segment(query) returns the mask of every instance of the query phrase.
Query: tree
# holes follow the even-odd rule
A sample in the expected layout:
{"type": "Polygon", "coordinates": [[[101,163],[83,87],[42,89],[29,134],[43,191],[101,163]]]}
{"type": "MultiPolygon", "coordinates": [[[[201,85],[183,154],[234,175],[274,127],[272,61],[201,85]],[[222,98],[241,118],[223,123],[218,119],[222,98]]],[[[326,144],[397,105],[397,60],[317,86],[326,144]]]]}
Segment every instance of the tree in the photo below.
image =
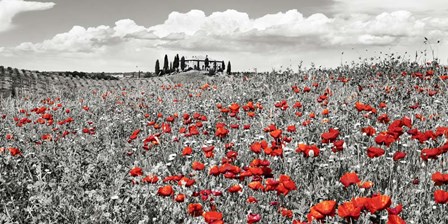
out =
{"type": "Polygon", "coordinates": [[[174,71],[173,66],[173,62],[170,62],[169,71],[170,73],[174,71]]]}
{"type": "Polygon", "coordinates": [[[206,55],[206,57],[204,61],[205,67],[206,70],[209,66],[209,62],[208,55],[206,55]]]}
{"type": "Polygon", "coordinates": [[[180,61],[181,70],[183,71],[186,67],[185,61],[185,57],[183,55],[180,61]]]}
{"type": "Polygon", "coordinates": [[[179,55],[177,54],[174,59],[173,66],[174,70],[176,70],[177,71],[179,67],[179,55]]]}
{"type": "Polygon", "coordinates": [[[225,63],[226,62],[222,61],[222,71],[225,71],[226,65],[225,67],[225,63]]]}
{"type": "Polygon", "coordinates": [[[155,74],[158,75],[159,75],[160,71],[160,69],[159,60],[156,60],[155,69],[155,74]]]}
{"type": "Polygon", "coordinates": [[[227,67],[227,74],[231,75],[229,74],[231,74],[231,64],[229,60],[227,67]]]}
{"type": "Polygon", "coordinates": [[[169,56],[165,55],[164,60],[163,72],[165,73],[168,72],[169,67],[167,66],[169,66],[168,57],[169,56]]]}
{"type": "Polygon", "coordinates": [[[4,75],[5,71],[5,70],[4,66],[0,66],[0,74],[3,75],[4,75]]]}

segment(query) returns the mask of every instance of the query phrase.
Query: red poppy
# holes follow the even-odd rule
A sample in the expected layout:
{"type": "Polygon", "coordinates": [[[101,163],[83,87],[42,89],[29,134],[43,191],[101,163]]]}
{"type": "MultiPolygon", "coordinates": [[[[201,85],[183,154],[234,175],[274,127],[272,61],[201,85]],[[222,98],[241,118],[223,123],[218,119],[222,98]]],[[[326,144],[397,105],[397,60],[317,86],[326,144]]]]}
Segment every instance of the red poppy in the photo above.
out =
{"type": "Polygon", "coordinates": [[[447,192],[443,190],[436,190],[434,193],[434,198],[435,202],[439,204],[443,204],[448,203],[448,192],[447,192]]]}
{"type": "Polygon", "coordinates": [[[190,203],[187,207],[187,211],[191,216],[196,217],[201,216],[203,212],[203,206],[201,204],[197,203],[190,203]]]}
{"type": "Polygon", "coordinates": [[[290,132],[296,132],[296,126],[295,125],[291,125],[287,127],[287,131],[290,132]]]}
{"type": "Polygon", "coordinates": [[[166,196],[170,196],[174,194],[174,191],[171,185],[166,185],[164,186],[163,186],[159,188],[157,193],[158,195],[166,197],[166,196]]]}
{"type": "Polygon", "coordinates": [[[277,129],[274,130],[270,132],[271,137],[275,138],[279,138],[281,136],[282,132],[281,130],[277,129]]]}
{"type": "Polygon", "coordinates": [[[326,200],[328,201],[323,201],[319,203],[314,206],[313,207],[320,213],[326,216],[333,216],[335,213],[336,203],[337,205],[336,201],[332,200],[326,200]]]}
{"type": "Polygon", "coordinates": [[[203,170],[205,167],[206,166],[202,163],[197,161],[194,161],[192,164],[192,168],[195,170],[203,170]]]}
{"type": "Polygon", "coordinates": [[[246,201],[248,202],[246,203],[257,203],[258,201],[255,197],[251,196],[249,196],[246,201]]]}
{"type": "Polygon", "coordinates": [[[340,178],[340,182],[346,187],[349,187],[350,185],[359,183],[360,181],[357,174],[354,172],[348,172],[350,173],[346,173],[340,178]]]}
{"type": "Polygon", "coordinates": [[[149,175],[145,177],[142,180],[143,183],[151,183],[153,184],[158,182],[159,178],[155,175],[149,175]]]}
{"type": "Polygon", "coordinates": [[[253,181],[249,183],[248,186],[250,188],[255,191],[260,191],[264,190],[264,187],[262,183],[260,182],[262,181],[253,181]]]}
{"type": "Polygon", "coordinates": [[[20,150],[18,148],[10,147],[12,148],[8,148],[9,153],[10,151],[11,156],[17,156],[22,154],[20,150]]]}
{"type": "Polygon", "coordinates": [[[13,135],[11,134],[6,134],[6,139],[8,140],[12,140],[13,139],[13,135]]]}
{"type": "Polygon", "coordinates": [[[129,174],[134,177],[143,175],[142,169],[139,167],[135,167],[131,169],[129,174]]]}
{"type": "Polygon", "coordinates": [[[209,175],[218,176],[220,174],[219,167],[215,165],[215,167],[214,165],[211,169],[210,167],[209,174],[209,175]]]}
{"type": "Polygon", "coordinates": [[[386,195],[385,195],[378,194],[373,196],[367,200],[366,207],[370,212],[372,214],[377,213],[375,212],[383,210],[387,208],[392,204],[390,197],[386,195]]]}
{"type": "Polygon", "coordinates": [[[357,220],[359,218],[362,208],[363,207],[359,207],[353,202],[346,202],[338,206],[338,215],[343,218],[348,219],[353,219],[357,220]]]}
{"type": "Polygon", "coordinates": [[[203,215],[204,218],[206,223],[210,224],[214,224],[220,222],[218,221],[222,221],[223,216],[221,212],[215,211],[210,211],[203,213],[203,215]]]}
{"type": "Polygon", "coordinates": [[[373,126],[367,126],[369,127],[362,128],[362,132],[366,134],[367,136],[371,136],[375,135],[376,131],[375,128],[371,127],[373,126]]]}
{"type": "Polygon", "coordinates": [[[287,208],[282,208],[281,207],[280,212],[283,217],[291,218],[293,217],[293,213],[292,210],[286,209],[287,208]]]}
{"type": "Polygon", "coordinates": [[[432,175],[432,179],[435,183],[436,186],[439,186],[444,184],[448,184],[448,174],[442,174],[441,172],[437,172],[433,174],[432,175]]]}
{"type": "Polygon", "coordinates": [[[393,160],[396,161],[400,160],[406,157],[406,153],[404,152],[398,151],[396,152],[395,152],[393,156],[393,160]]]}
{"type": "Polygon", "coordinates": [[[233,185],[227,189],[228,192],[233,193],[239,192],[243,190],[242,189],[241,185],[237,184],[233,185]]]}
{"type": "Polygon", "coordinates": [[[184,202],[185,198],[185,195],[183,194],[178,194],[177,196],[176,194],[175,201],[178,202],[184,202]]]}
{"type": "Polygon", "coordinates": [[[325,143],[334,142],[339,135],[339,131],[336,129],[330,128],[328,132],[326,132],[321,135],[322,141],[322,143],[325,143]]]}
{"type": "Polygon", "coordinates": [[[183,156],[190,155],[192,154],[193,150],[192,148],[187,146],[187,147],[184,148],[182,152],[182,154],[183,156]]]}
{"type": "Polygon", "coordinates": [[[396,141],[396,138],[392,135],[387,132],[381,132],[375,139],[375,141],[376,143],[381,145],[382,144],[386,145],[388,147],[394,142],[396,141]]]}
{"type": "Polygon", "coordinates": [[[377,147],[370,147],[367,149],[367,153],[369,158],[373,158],[381,156],[385,154],[385,150],[382,149],[377,147]]]}
{"type": "Polygon", "coordinates": [[[362,182],[358,182],[357,185],[359,188],[369,189],[373,186],[373,182],[369,181],[360,181],[362,182]]]}
{"type": "Polygon", "coordinates": [[[337,205],[336,201],[330,200],[326,200],[328,201],[323,201],[311,207],[309,214],[307,216],[308,221],[311,222],[313,221],[311,220],[321,220],[325,218],[327,216],[334,216],[335,213],[336,203],[337,205]]]}
{"type": "Polygon", "coordinates": [[[249,214],[248,214],[247,218],[247,222],[248,224],[255,223],[259,222],[261,219],[261,215],[259,214],[255,214],[251,213],[249,214]]]}
{"type": "Polygon", "coordinates": [[[400,204],[395,207],[393,208],[387,208],[388,214],[391,215],[397,215],[401,213],[402,211],[403,206],[400,204]]]}
{"type": "Polygon", "coordinates": [[[240,106],[238,104],[234,103],[230,105],[229,108],[233,113],[237,113],[239,110],[240,106]]]}
{"type": "Polygon", "coordinates": [[[406,223],[400,216],[396,215],[389,215],[388,218],[388,220],[386,224],[406,224],[406,223]]]}

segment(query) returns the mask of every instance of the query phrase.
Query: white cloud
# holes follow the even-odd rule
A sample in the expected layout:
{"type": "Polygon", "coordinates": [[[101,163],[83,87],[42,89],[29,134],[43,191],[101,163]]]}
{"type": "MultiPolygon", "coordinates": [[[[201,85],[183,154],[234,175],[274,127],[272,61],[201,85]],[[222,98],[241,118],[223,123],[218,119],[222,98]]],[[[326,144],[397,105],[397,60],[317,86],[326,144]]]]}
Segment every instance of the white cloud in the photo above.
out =
{"type": "Polygon", "coordinates": [[[51,2],[46,3],[29,1],[19,0],[1,0],[0,3],[0,32],[5,31],[11,28],[12,26],[12,19],[18,14],[22,12],[31,11],[44,10],[51,9],[56,4],[51,2]]]}
{"type": "MultiPolygon", "coordinates": [[[[193,10],[186,13],[172,12],[164,23],[150,27],[146,27],[136,24],[133,20],[127,19],[117,21],[113,27],[107,26],[100,26],[87,28],[76,26],[66,33],[57,34],[52,38],[39,43],[23,43],[15,48],[8,48],[3,51],[20,55],[33,53],[53,57],[60,55],[76,57],[80,60],[87,55],[112,61],[120,59],[125,63],[132,64],[151,52],[156,57],[167,52],[176,52],[184,54],[204,54],[215,51],[217,55],[240,55],[243,61],[250,55],[254,58],[260,54],[274,55],[279,58],[296,57],[299,52],[315,59],[321,57],[315,52],[336,53],[350,48],[367,49],[379,49],[383,47],[404,49],[414,47],[422,44],[424,35],[432,39],[443,39],[448,33],[448,19],[437,17],[420,17],[408,11],[385,12],[372,15],[365,13],[338,14],[332,17],[319,13],[314,14],[307,17],[296,10],[267,15],[257,18],[250,18],[247,13],[230,10],[213,13],[207,16],[201,10],[193,10]]],[[[326,58],[335,61],[335,57],[330,55],[326,58]]]]}
{"type": "Polygon", "coordinates": [[[410,11],[415,13],[422,14],[442,16],[447,12],[448,8],[448,4],[443,0],[380,0],[333,0],[336,4],[333,5],[335,11],[342,13],[351,13],[355,12],[370,13],[376,14],[382,12],[390,12],[399,10],[403,10],[410,11]]]}

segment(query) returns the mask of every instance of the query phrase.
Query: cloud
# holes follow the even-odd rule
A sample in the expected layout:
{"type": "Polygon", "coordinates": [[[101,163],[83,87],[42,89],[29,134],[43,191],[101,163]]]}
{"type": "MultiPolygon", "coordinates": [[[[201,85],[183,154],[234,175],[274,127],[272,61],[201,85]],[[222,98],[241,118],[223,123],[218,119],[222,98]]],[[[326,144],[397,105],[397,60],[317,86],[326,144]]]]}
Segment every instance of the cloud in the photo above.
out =
{"type": "MultiPolygon", "coordinates": [[[[383,12],[373,15],[366,13],[337,14],[331,17],[320,13],[305,16],[296,10],[265,15],[258,18],[250,18],[248,14],[234,10],[228,10],[207,15],[199,10],[194,10],[184,13],[172,12],[163,23],[149,27],[140,26],[130,19],[119,20],[112,26],[83,27],[75,26],[67,32],[58,34],[52,38],[38,43],[23,43],[14,48],[5,48],[4,52],[20,56],[33,54],[54,57],[60,55],[82,59],[82,57],[108,58],[112,61],[121,58],[125,62],[131,64],[150,53],[157,54],[155,57],[166,52],[184,52],[192,54],[206,54],[214,51],[218,55],[244,55],[245,59],[250,55],[274,55],[279,58],[296,57],[298,53],[310,55],[315,59],[320,57],[317,52],[333,53],[347,49],[380,49],[386,47],[391,48],[410,49],[422,44],[424,37],[443,40],[448,34],[448,19],[441,17],[418,16],[408,11],[383,12]]],[[[334,56],[328,56],[329,59],[335,61],[334,56]]]]}
{"type": "Polygon", "coordinates": [[[448,8],[448,4],[446,4],[446,1],[440,0],[396,0],[392,1],[388,0],[364,0],[360,1],[348,0],[333,0],[335,4],[333,4],[333,10],[339,13],[354,13],[352,12],[361,13],[368,13],[375,14],[383,12],[391,12],[399,10],[404,10],[413,12],[417,14],[424,14],[428,16],[433,15],[443,16],[447,12],[448,8]]]}
{"type": "Polygon", "coordinates": [[[0,32],[6,31],[12,27],[12,19],[18,14],[22,12],[33,11],[44,10],[51,9],[56,4],[51,2],[46,3],[29,1],[19,0],[1,0],[0,3],[0,32]]]}

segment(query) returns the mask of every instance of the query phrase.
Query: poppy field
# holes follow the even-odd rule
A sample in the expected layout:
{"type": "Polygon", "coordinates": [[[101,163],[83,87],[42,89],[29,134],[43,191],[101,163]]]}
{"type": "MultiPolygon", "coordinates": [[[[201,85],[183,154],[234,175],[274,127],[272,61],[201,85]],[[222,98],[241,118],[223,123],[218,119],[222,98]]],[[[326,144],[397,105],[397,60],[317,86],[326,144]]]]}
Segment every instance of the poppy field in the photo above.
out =
{"type": "Polygon", "coordinates": [[[15,98],[0,99],[0,223],[295,223],[386,223],[390,224],[413,223],[448,223],[448,81],[447,68],[436,64],[390,63],[383,62],[329,70],[311,69],[297,73],[290,70],[265,74],[238,74],[200,79],[153,78],[153,84],[131,86],[79,88],[67,93],[55,87],[45,95],[30,94],[15,98]]]}

